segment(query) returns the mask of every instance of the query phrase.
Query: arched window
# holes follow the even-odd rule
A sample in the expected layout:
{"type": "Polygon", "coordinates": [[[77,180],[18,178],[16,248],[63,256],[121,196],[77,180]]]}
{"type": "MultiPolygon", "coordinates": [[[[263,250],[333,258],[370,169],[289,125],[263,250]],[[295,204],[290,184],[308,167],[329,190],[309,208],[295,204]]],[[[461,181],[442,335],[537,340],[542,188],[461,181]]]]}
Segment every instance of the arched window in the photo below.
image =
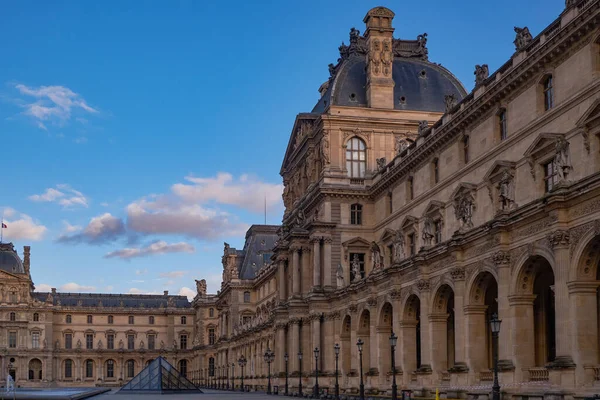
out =
{"type": "Polygon", "coordinates": [[[34,313],[33,316],[33,320],[34,322],[38,322],[39,320],[39,315],[38,313],[34,313]]]}
{"type": "Polygon", "coordinates": [[[366,146],[363,140],[357,137],[353,137],[347,144],[346,153],[346,168],[348,172],[348,176],[352,178],[362,178],[365,176],[366,168],[366,146]]]}
{"type": "Polygon", "coordinates": [[[181,324],[183,325],[187,324],[187,320],[186,316],[181,316],[181,324]]]}
{"type": "Polygon", "coordinates": [[[351,207],[351,214],[350,223],[353,225],[362,225],[362,205],[360,204],[352,204],[351,207]]]}
{"type": "Polygon", "coordinates": [[[71,324],[72,322],[72,316],[70,315],[66,315],[66,322],[67,324],[71,324]]]}
{"type": "Polygon", "coordinates": [[[211,308],[209,310],[209,317],[214,317],[214,310],[215,309],[211,308]]]}
{"type": "Polygon", "coordinates": [[[107,360],[106,363],[106,377],[109,378],[114,378],[114,360],[107,360]]]}
{"type": "Polygon", "coordinates": [[[64,365],[64,377],[67,378],[72,378],[72,369],[73,365],[72,360],[68,359],[66,359],[64,365]]]}
{"type": "Polygon", "coordinates": [[[155,317],[153,316],[149,316],[149,324],[154,325],[155,321],[155,317]]]}
{"type": "Polygon", "coordinates": [[[133,360],[128,360],[126,364],[127,376],[129,378],[133,378],[135,373],[135,361],[133,360]]]}
{"type": "Polygon", "coordinates": [[[545,112],[553,108],[554,99],[553,92],[553,75],[548,75],[543,82],[544,105],[545,112]]]}
{"type": "Polygon", "coordinates": [[[15,312],[11,312],[9,315],[9,320],[12,321],[16,321],[16,316],[15,312]]]}
{"type": "Polygon", "coordinates": [[[85,377],[88,378],[93,378],[94,364],[93,360],[88,359],[85,363],[85,377]]]}
{"type": "Polygon", "coordinates": [[[184,377],[187,377],[187,360],[183,359],[179,361],[179,370],[180,374],[184,377]]]}
{"type": "Polygon", "coordinates": [[[244,303],[249,303],[250,301],[250,293],[251,292],[247,291],[245,292],[244,293],[244,303]]]}

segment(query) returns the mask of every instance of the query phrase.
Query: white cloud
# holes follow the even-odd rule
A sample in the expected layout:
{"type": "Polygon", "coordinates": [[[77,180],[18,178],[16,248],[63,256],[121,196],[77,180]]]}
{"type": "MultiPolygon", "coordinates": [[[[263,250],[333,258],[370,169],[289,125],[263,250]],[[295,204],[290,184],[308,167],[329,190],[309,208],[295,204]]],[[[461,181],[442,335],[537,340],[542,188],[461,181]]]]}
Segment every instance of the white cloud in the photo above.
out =
{"type": "Polygon", "coordinates": [[[197,293],[193,290],[187,287],[183,287],[179,290],[178,294],[182,296],[187,296],[190,301],[192,301],[196,295],[197,293]]]}
{"type": "Polygon", "coordinates": [[[91,292],[95,290],[97,289],[93,286],[88,286],[80,285],[74,282],[70,282],[65,284],[60,287],[60,291],[65,292],[91,292]]]}
{"type": "Polygon", "coordinates": [[[149,291],[140,289],[133,287],[135,288],[130,288],[127,293],[132,294],[161,294],[161,293],[154,291],[149,291]]]}
{"type": "Polygon", "coordinates": [[[88,199],[83,193],[72,188],[66,184],[60,184],[53,188],[49,188],[43,193],[29,196],[29,199],[36,202],[52,202],[60,204],[65,208],[76,206],[88,207],[88,199]]]}
{"type": "Polygon", "coordinates": [[[34,240],[32,241],[42,240],[44,235],[47,231],[47,228],[43,225],[37,222],[28,215],[21,213],[19,213],[15,210],[11,208],[5,208],[3,213],[4,215],[4,222],[7,226],[7,228],[3,230],[4,238],[12,240],[34,240]]]}
{"type": "Polygon", "coordinates": [[[182,252],[191,253],[195,252],[195,247],[188,243],[182,242],[170,244],[164,241],[157,241],[145,247],[137,248],[126,248],[105,254],[105,258],[112,258],[117,257],[123,259],[129,259],[139,257],[144,257],[152,255],[182,252]]]}
{"type": "Polygon", "coordinates": [[[172,186],[172,192],[181,198],[185,203],[204,203],[212,201],[223,204],[236,206],[254,212],[262,213],[266,204],[268,209],[276,207],[280,208],[282,204],[282,199],[283,185],[263,182],[254,177],[245,174],[240,176],[237,180],[230,174],[221,172],[214,177],[205,178],[189,176],[184,179],[192,184],[177,183],[172,186]]]}
{"type": "Polygon", "coordinates": [[[87,226],[80,233],[76,233],[72,235],[63,235],[58,238],[58,241],[64,243],[76,243],[101,244],[113,241],[125,234],[125,227],[121,219],[113,216],[109,213],[106,213],[99,216],[92,218],[87,226]]]}
{"type": "Polygon", "coordinates": [[[162,272],[158,275],[161,277],[166,278],[180,278],[187,274],[189,272],[187,271],[171,271],[169,272],[162,272]]]}
{"type": "Polygon", "coordinates": [[[148,273],[148,270],[146,269],[142,270],[136,270],[135,273],[137,275],[143,275],[148,273]]]}
{"type": "Polygon", "coordinates": [[[42,284],[35,285],[36,291],[39,292],[50,292],[52,288],[51,287],[50,285],[42,283],[42,284]]]}
{"type": "Polygon", "coordinates": [[[40,129],[47,130],[47,123],[58,125],[62,125],[71,119],[73,112],[81,112],[91,114],[97,114],[98,110],[88,105],[86,101],[78,94],[66,87],[62,86],[41,86],[36,88],[27,86],[22,84],[18,84],[14,87],[23,95],[35,98],[34,102],[26,102],[23,106],[25,109],[24,114],[32,118],[40,129]]]}
{"type": "Polygon", "coordinates": [[[71,225],[68,221],[64,220],[62,222],[64,227],[63,231],[65,232],[63,233],[71,233],[79,231],[82,229],[81,226],[73,225],[71,225]]]}

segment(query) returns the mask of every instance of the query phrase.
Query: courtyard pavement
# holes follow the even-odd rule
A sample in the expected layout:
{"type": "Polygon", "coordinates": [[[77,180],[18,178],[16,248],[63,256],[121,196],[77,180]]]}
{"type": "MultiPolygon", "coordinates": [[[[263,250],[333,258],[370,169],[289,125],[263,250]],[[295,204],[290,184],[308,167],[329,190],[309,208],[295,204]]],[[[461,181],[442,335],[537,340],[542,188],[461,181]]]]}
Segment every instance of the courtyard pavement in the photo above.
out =
{"type": "Polygon", "coordinates": [[[116,394],[117,389],[111,391],[104,394],[92,397],[91,400],[108,400],[106,399],[117,400],[137,399],[144,400],[160,400],[173,399],[182,400],[197,399],[238,400],[251,398],[253,400],[264,400],[268,399],[272,400],[281,396],[268,395],[263,392],[237,392],[214,390],[201,388],[204,393],[182,394],[173,394],[169,395],[165,394],[116,394]]]}

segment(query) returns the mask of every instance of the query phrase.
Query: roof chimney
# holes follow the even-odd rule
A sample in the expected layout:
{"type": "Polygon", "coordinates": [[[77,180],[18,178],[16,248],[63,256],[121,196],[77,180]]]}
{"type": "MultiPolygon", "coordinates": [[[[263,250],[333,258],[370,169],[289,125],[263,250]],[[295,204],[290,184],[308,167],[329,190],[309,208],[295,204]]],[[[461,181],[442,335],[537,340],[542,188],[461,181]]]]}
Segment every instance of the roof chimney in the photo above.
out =
{"type": "Polygon", "coordinates": [[[30,273],[30,246],[24,246],[24,260],[23,264],[25,272],[28,276],[30,273]]]}
{"type": "Polygon", "coordinates": [[[168,296],[169,292],[170,291],[166,290],[164,292],[164,296],[168,296]]]}
{"type": "Polygon", "coordinates": [[[393,57],[392,43],[394,28],[392,28],[392,21],[395,14],[387,8],[383,7],[375,7],[368,12],[363,21],[366,25],[365,37],[367,41],[368,50],[367,63],[367,98],[368,106],[372,108],[394,109],[394,88],[395,84],[392,77],[393,57]]]}

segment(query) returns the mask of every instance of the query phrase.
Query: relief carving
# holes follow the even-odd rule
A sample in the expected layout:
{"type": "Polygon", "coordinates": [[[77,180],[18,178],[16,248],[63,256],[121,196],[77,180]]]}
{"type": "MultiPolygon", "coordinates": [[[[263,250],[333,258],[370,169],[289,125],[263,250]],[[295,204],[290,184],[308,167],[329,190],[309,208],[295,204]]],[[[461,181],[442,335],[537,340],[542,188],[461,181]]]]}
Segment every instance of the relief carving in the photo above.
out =
{"type": "Polygon", "coordinates": [[[465,272],[465,268],[461,267],[458,267],[451,270],[450,273],[451,278],[455,281],[460,280],[464,280],[466,275],[465,272]]]}
{"type": "Polygon", "coordinates": [[[570,237],[569,232],[565,230],[559,230],[552,232],[548,235],[548,239],[552,248],[562,247],[566,247],[569,245],[569,241],[570,237]]]}
{"type": "Polygon", "coordinates": [[[430,288],[430,282],[426,280],[422,279],[417,282],[417,287],[419,291],[428,291],[430,288]]]}

